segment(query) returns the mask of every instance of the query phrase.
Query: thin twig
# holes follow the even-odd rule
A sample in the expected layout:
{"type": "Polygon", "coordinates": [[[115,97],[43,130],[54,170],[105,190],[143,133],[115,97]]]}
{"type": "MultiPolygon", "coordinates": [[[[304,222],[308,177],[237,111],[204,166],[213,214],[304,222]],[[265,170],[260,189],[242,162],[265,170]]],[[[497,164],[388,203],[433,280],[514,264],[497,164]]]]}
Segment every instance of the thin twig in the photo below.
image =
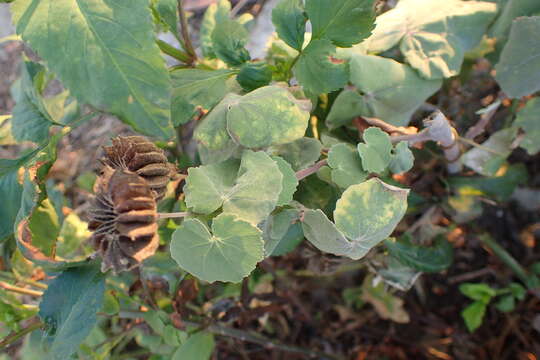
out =
{"type": "Polygon", "coordinates": [[[299,180],[306,178],[306,177],[315,173],[322,167],[327,165],[327,160],[325,159],[319,161],[312,166],[308,168],[296,172],[296,178],[299,180]]]}
{"type": "Polygon", "coordinates": [[[20,282],[39,288],[43,289],[47,289],[48,285],[33,280],[24,278],[20,276],[7,272],[0,272],[0,276],[13,281],[20,282]]]}
{"type": "Polygon", "coordinates": [[[182,218],[190,215],[190,213],[188,212],[175,212],[171,213],[158,213],[158,219],[173,218],[182,218]]]}
{"type": "Polygon", "coordinates": [[[44,325],[39,318],[34,318],[34,320],[25,328],[24,328],[17,332],[13,333],[9,335],[1,341],[0,342],[0,349],[3,349],[10,345],[31,332],[40,328],[44,325]]]}
{"type": "Polygon", "coordinates": [[[487,107],[487,111],[482,114],[479,121],[466,132],[465,138],[471,140],[483,133],[493,117],[498,110],[505,96],[503,93],[500,93],[496,100],[491,104],[487,107]]]}
{"type": "Polygon", "coordinates": [[[388,123],[382,120],[377,118],[367,117],[362,117],[367,123],[373,126],[376,126],[389,133],[398,133],[402,135],[408,135],[413,134],[412,132],[407,130],[407,128],[403,127],[398,127],[388,123]]]}
{"type": "Polygon", "coordinates": [[[5,290],[13,292],[37,297],[41,297],[43,294],[43,292],[29,289],[23,288],[16,286],[0,281],[0,287],[4,288],[5,290]]]}
{"type": "Polygon", "coordinates": [[[193,64],[197,60],[197,56],[191,41],[189,34],[188,25],[185,13],[183,9],[183,0],[178,0],[177,5],[180,21],[181,26],[180,35],[183,40],[183,44],[185,47],[186,52],[190,55],[191,59],[190,60],[190,64],[193,64]]]}

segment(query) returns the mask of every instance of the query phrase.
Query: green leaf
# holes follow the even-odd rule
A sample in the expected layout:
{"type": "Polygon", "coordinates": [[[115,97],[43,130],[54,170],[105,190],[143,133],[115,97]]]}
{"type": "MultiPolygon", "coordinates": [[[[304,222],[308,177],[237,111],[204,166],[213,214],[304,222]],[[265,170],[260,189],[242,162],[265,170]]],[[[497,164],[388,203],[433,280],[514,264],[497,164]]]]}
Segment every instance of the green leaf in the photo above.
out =
{"type": "Polygon", "coordinates": [[[265,153],[246,150],[243,155],[239,170],[236,161],[232,160],[217,164],[207,165],[189,169],[184,190],[186,195],[186,205],[195,212],[209,214],[223,206],[224,213],[231,213],[240,218],[256,225],[270,214],[275,207],[282,189],[283,176],[277,164],[265,153]]]}
{"type": "Polygon", "coordinates": [[[172,360],[208,360],[212,354],[214,347],[214,339],[213,334],[206,332],[197,332],[189,337],[176,351],[173,356],[172,360]]]}
{"type": "Polygon", "coordinates": [[[173,234],[171,244],[171,254],[174,260],[184,269],[200,279],[208,282],[221,281],[238,282],[251,273],[258,262],[264,258],[263,242],[261,236],[261,231],[249,223],[228,214],[221,214],[212,221],[212,234],[199,219],[187,219],[173,234]]]}
{"type": "Polygon", "coordinates": [[[377,127],[370,127],[364,131],[363,135],[364,143],[358,143],[358,150],[362,163],[362,167],[369,172],[382,173],[388,166],[392,160],[392,146],[389,135],[377,127]]]}
{"type": "Polygon", "coordinates": [[[376,178],[373,178],[363,183],[350,186],[337,202],[334,214],[334,219],[336,226],[345,236],[351,240],[352,246],[351,252],[348,256],[354,259],[362,258],[368,251],[390,235],[404,215],[407,208],[407,198],[409,190],[388,185],[376,178]]]}
{"type": "Polygon", "coordinates": [[[57,237],[60,231],[60,226],[57,213],[52,203],[49,198],[41,200],[34,209],[32,214],[29,218],[28,227],[32,235],[32,245],[36,247],[47,256],[52,257],[55,251],[57,237]]]}
{"type": "Polygon", "coordinates": [[[238,82],[247,93],[261,87],[267,85],[271,82],[272,78],[272,72],[270,68],[266,62],[250,62],[242,65],[238,74],[237,79],[238,82]]]}
{"type": "Polygon", "coordinates": [[[430,79],[437,79],[451,77],[459,73],[466,51],[471,50],[480,42],[486,30],[496,13],[497,5],[492,3],[477,1],[445,0],[446,1],[401,0],[395,8],[377,17],[375,29],[372,36],[367,40],[370,52],[383,52],[400,43],[400,49],[411,66],[419,71],[423,77],[430,79]]]}
{"type": "Polygon", "coordinates": [[[527,293],[527,291],[521,284],[517,283],[511,283],[508,287],[514,297],[519,300],[524,300],[525,297],[527,293]]]}
{"type": "Polygon", "coordinates": [[[212,70],[190,69],[179,69],[171,72],[172,90],[171,106],[172,118],[172,122],[176,126],[186,123],[199,113],[199,108],[203,110],[210,110],[225,97],[228,90],[226,84],[226,80],[235,73],[230,70],[212,70]]]}
{"type": "Polygon", "coordinates": [[[540,89],[540,49],[537,45],[536,37],[540,30],[540,16],[518,18],[513,22],[508,42],[503,49],[501,54],[499,63],[495,66],[496,74],[495,78],[504,92],[511,98],[518,98],[532,94],[540,89]]]}
{"type": "Polygon", "coordinates": [[[11,119],[12,128],[12,134],[17,141],[31,141],[36,143],[40,143],[47,139],[49,135],[49,128],[54,124],[45,107],[43,99],[34,83],[34,78],[39,77],[44,68],[39,64],[27,61],[22,64],[22,72],[20,86],[21,88],[19,94],[15,97],[16,104],[13,110],[13,115],[11,119]]]}
{"type": "Polygon", "coordinates": [[[464,283],[459,286],[460,292],[469,298],[473,300],[481,302],[487,305],[491,300],[498,293],[488,285],[484,283],[464,283]]]}
{"type": "Polygon", "coordinates": [[[397,174],[409,171],[413,167],[414,163],[414,156],[412,152],[409,148],[408,142],[402,141],[395,145],[391,161],[389,165],[389,168],[392,173],[397,174]]]}
{"type": "Polygon", "coordinates": [[[3,289],[0,289],[0,320],[3,325],[3,331],[6,327],[14,331],[19,331],[21,327],[21,323],[20,322],[35,315],[36,311],[25,308],[23,303],[15,296],[11,293],[8,292],[3,289]]]}
{"type": "Polygon", "coordinates": [[[514,310],[515,308],[515,299],[513,295],[505,295],[500,298],[495,305],[495,306],[499,311],[504,312],[510,312],[514,310]]]}
{"type": "Polygon", "coordinates": [[[274,8],[272,12],[272,21],[280,38],[291,47],[299,51],[302,49],[303,45],[307,18],[304,12],[303,0],[281,0],[274,8]]]}
{"type": "Polygon", "coordinates": [[[539,118],[540,110],[540,97],[536,97],[528,101],[524,108],[519,111],[516,116],[515,125],[520,127],[525,132],[522,140],[520,143],[520,147],[525,148],[530,155],[534,155],[540,151],[540,143],[538,140],[540,137],[540,122],[539,118]]]}
{"type": "Polygon", "coordinates": [[[386,184],[376,178],[373,178],[361,184],[353,185],[346,190],[338,201],[334,212],[335,226],[321,210],[306,210],[303,216],[302,225],[305,236],[313,245],[322,251],[341,256],[347,256],[355,260],[363,257],[375,246],[390,235],[406,211],[408,190],[397,188],[386,184]]]}
{"type": "Polygon", "coordinates": [[[91,234],[88,228],[88,223],[81,220],[75,212],[71,212],[64,220],[56,244],[56,255],[65,258],[72,255],[90,236],[91,234]]]}
{"type": "Polygon", "coordinates": [[[207,9],[204,15],[201,23],[200,36],[201,48],[205,57],[212,59],[217,58],[213,48],[212,39],[212,34],[216,26],[216,24],[228,20],[231,7],[229,0],[220,0],[216,3],[212,3],[207,9]]]}
{"type": "Polygon", "coordinates": [[[394,60],[372,55],[352,55],[350,62],[350,80],[363,95],[362,102],[352,97],[354,112],[349,115],[348,121],[359,115],[381,118],[385,121],[398,126],[407,126],[413,113],[432,95],[442,86],[442,80],[427,80],[422,78],[411,68],[394,60]]]}
{"type": "Polygon", "coordinates": [[[304,137],[283,145],[275,146],[270,149],[271,152],[277,154],[289,163],[295,171],[298,171],[306,168],[314,164],[320,157],[323,146],[319,140],[312,138],[304,137]]]}
{"type": "MultiPolygon", "coordinates": [[[[326,124],[331,131],[341,126],[347,125],[356,117],[364,115],[365,116],[372,116],[371,112],[366,103],[366,96],[360,95],[357,90],[348,89],[344,89],[337,97],[334,102],[326,119],[326,124]]],[[[383,76],[385,74],[379,74],[379,76],[383,76]]]]}
{"type": "Polygon", "coordinates": [[[7,176],[0,177],[0,198],[3,199],[3,204],[0,208],[0,242],[13,233],[13,225],[15,222],[20,206],[23,188],[18,179],[18,175],[16,171],[13,171],[6,175],[7,176]]]}
{"type": "Polygon", "coordinates": [[[402,263],[412,268],[420,271],[429,273],[442,271],[448,268],[453,263],[453,247],[444,237],[440,236],[436,240],[433,246],[428,247],[415,244],[409,239],[405,237],[398,241],[387,239],[385,244],[390,254],[398,259],[402,263]]]}
{"type": "Polygon", "coordinates": [[[295,249],[298,244],[303,240],[303,234],[301,226],[299,222],[299,215],[298,210],[292,209],[285,209],[277,213],[270,215],[262,225],[264,246],[266,256],[281,256],[295,249]]]}
{"type": "Polygon", "coordinates": [[[243,25],[236,21],[227,17],[228,18],[221,18],[216,24],[211,36],[213,50],[216,56],[230,66],[239,66],[251,59],[248,52],[245,48],[249,38],[248,32],[243,25]]]}
{"type": "Polygon", "coordinates": [[[289,204],[292,200],[295,192],[299,183],[295,173],[292,168],[290,164],[280,157],[276,156],[270,157],[275,161],[283,177],[282,184],[282,189],[279,196],[276,206],[283,206],[289,204]]]}
{"type": "Polygon", "coordinates": [[[304,89],[315,94],[328,93],[341,88],[347,84],[348,78],[348,63],[336,58],[336,47],[328,40],[312,40],[299,56],[297,61],[293,68],[293,74],[304,89]]]}
{"type": "Polygon", "coordinates": [[[227,114],[230,104],[238,102],[241,97],[238,95],[230,93],[209,113],[204,118],[201,123],[196,129],[194,133],[194,136],[196,140],[210,150],[221,150],[236,146],[236,145],[227,132],[227,114]]]}
{"type": "Polygon", "coordinates": [[[332,41],[336,46],[343,47],[349,47],[361,41],[369,36],[374,27],[374,0],[306,0],[306,11],[312,25],[313,33],[313,39],[327,39],[332,41]]]}
{"type": "Polygon", "coordinates": [[[169,28],[169,30],[173,35],[178,36],[178,21],[179,23],[177,6],[178,6],[177,0],[152,0],[153,5],[159,16],[162,20],[169,28]]]}
{"type": "Polygon", "coordinates": [[[479,301],[475,301],[466,307],[461,313],[466,325],[469,332],[474,332],[477,328],[481,326],[487,307],[487,305],[479,301]]]}
{"type": "Polygon", "coordinates": [[[13,18],[17,26],[17,31],[48,64],[76,98],[99,109],[113,113],[142,133],[167,139],[172,136],[172,128],[170,122],[170,82],[164,61],[152,35],[152,24],[148,0],[138,0],[127,6],[120,0],[104,1],[76,0],[45,0],[37,2],[32,0],[19,0],[12,5],[13,18]],[[69,26],[58,26],[70,18],[69,26]]]}
{"type": "Polygon", "coordinates": [[[46,337],[49,341],[51,358],[61,360],[68,359],[90,332],[97,321],[97,312],[102,308],[105,285],[104,277],[96,263],[71,269],[65,271],[51,282],[44,294],[40,306],[39,315],[45,324],[46,328],[46,337]]]}
{"type": "Polygon", "coordinates": [[[404,264],[393,256],[388,256],[384,255],[382,259],[383,266],[375,268],[376,274],[382,278],[385,283],[404,292],[410,290],[422,273],[404,264]]]}
{"type": "Polygon", "coordinates": [[[332,170],[331,175],[332,181],[342,188],[347,188],[352,185],[361,183],[366,179],[368,174],[362,167],[360,158],[356,149],[348,144],[340,143],[331,147],[328,153],[328,163],[332,170]]]}
{"type": "Polygon", "coordinates": [[[306,130],[309,117],[309,113],[298,106],[293,96],[286,89],[276,86],[267,86],[254,91],[229,104],[229,110],[227,114],[227,129],[233,140],[244,147],[253,148],[260,148],[292,142],[302,137],[306,130]]]}

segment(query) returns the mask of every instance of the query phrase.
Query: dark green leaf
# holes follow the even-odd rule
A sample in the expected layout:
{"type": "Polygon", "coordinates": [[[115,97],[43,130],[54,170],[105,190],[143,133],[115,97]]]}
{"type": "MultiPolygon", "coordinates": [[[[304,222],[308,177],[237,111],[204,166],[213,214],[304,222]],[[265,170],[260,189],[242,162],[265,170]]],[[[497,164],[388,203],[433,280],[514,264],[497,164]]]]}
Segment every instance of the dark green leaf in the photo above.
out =
{"type": "Polygon", "coordinates": [[[46,337],[50,344],[50,355],[52,359],[64,360],[69,358],[91,331],[97,320],[97,312],[102,308],[105,285],[104,276],[100,271],[98,264],[92,264],[66,270],[51,282],[44,294],[40,306],[39,315],[45,324],[46,337]]]}
{"type": "Polygon", "coordinates": [[[272,78],[272,72],[269,67],[267,63],[263,62],[252,62],[243,64],[237,77],[237,81],[242,87],[245,91],[249,92],[261,87],[267,85],[271,82],[272,78]]]}
{"type": "Polygon", "coordinates": [[[262,225],[263,235],[263,239],[265,243],[264,247],[266,256],[280,256],[290,252],[295,249],[297,245],[301,242],[304,236],[303,235],[301,224],[299,222],[299,215],[298,210],[292,209],[284,209],[276,214],[272,214],[262,225]]]}
{"type": "Polygon", "coordinates": [[[320,157],[321,151],[323,147],[320,141],[313,138],[304,137],[289,143],[272,147],[270,152],[277,154],[289,163],[295,171],[298,171],[306,168],[314,164],[320,157]]]}
{"type": "Polygon", "coordinates": [[[315,94],[328,93],[341,88],[348,82],[348,63],[336,58],[336,47],[328,40],[324,39],[322,40],[314,40],[304,49],[294,67],[293,72],[298,81],[306,90],[315,94]]]}
{"type": "Polygon", "coordinates": [[[172,360],[208,360],[212,354],[214,347],[214,339],[213,334],[206,332],[197,332],[189,337],[176,351],[173,356],[172,360]]]}
{"type": "Polygon", "coordinates": [[[374,27],[374,0],[306,0],[306,11],[312,25],[313,31],[312,39],[327,39],[332,41],[336,46],[343,47],[349,47],[361,41],[369,36],[374,27]]]}
{"type": "Polygon", "coordinates": [[[178,24],[179,20],[178,17],[177,4],[178,6],[177,0],[152,0],[155,9],[164,23],[169,27],[169,31],[174,34],[172,35],[178,36],[178,24]]]}
{"type": "Polygon", "coordinates": [[[538,45],[537,36],[540,31],[540,16],[519,18],[513,21],[508,41],[501,54],[499,63],[495,66],[496,74],[496,80],[500,84],[502,89],[509,97],[518,98],[532,94],[540,89],[540,48],[538,45]]]}
{"type": "Polygon", "coordinates": [[[17,31],[48,64],[76,98],[97,108],[113,113],[132,126],[138,131],[167,139],[172,136],[172,128],[170,122],[170,82],[164,61],[152,35],[152,24],[148,0],[136,0],[128,6],[121,0],[99,1],[81,0],[46,0],[37,2],[33,0],[18,0],[12,5],[13,17],[17,27],[17,31]],[[69,19],[69,26],[64,22],[69,19]]]}
{"type": "Polygon", "coordinates": [[[407,238],[400,239],[399,241],[391,240],[385,240],[385,244],[391,255],[395,257],[404,264],[422,272],[439,272],[448,268],[453,263],[453,247],[442,235],[435,240],[434,245],[429,247],[418,245],[413,243],[407,238]]]}
{"type": "Polygon", "coordinates": [[[515,299],[513,295],[504,295],[499,299],[495,305],[498,310],[502,312],[510,312],[514,310],[515,308],[515,299]]]}
{"type": "Polygon", "coordinates": [[[286,43],[293,48],[300,51],[303,47],[305,30],[305,26],[307,19],[304,13],[304,6],[302,0],[281,0],[275,7],[272,12],[272,21],[280,38],[286,43]]]}

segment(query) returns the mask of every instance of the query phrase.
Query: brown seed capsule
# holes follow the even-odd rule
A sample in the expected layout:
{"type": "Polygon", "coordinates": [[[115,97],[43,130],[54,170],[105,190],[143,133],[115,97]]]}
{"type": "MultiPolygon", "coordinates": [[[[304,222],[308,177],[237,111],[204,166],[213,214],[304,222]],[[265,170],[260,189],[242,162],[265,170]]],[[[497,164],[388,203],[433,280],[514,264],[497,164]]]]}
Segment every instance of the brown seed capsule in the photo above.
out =
{"type": "Polygon", "coordinates": [[[170,179],[174,177],[176,173],[176,169],[174,165],[169,163],[163,151],[143,137],[139,136],[129,136],[127,137],[118,137],[112,140],[112,146],[104,147],[105,156],[101,161],[105,164],[116,169],[125,169],[133,172],[139,175],[145,179],[155,193],[156,200],[160,200],[165,194],[167,185],[170,179]]]}
{"type": "Polygon", "coordinates": [[[134,173],[127,170],[115,170],[106,165],[95,186],[96,195],[90,215],[89,229],[93,231],[91,242],[103,258],[102,271],[110,269],[115,273],[131,269],[147,258],[154,254],[159,244],[159,238],[157,234],[157,208],[154,194],[146,180],[134,173]]]}

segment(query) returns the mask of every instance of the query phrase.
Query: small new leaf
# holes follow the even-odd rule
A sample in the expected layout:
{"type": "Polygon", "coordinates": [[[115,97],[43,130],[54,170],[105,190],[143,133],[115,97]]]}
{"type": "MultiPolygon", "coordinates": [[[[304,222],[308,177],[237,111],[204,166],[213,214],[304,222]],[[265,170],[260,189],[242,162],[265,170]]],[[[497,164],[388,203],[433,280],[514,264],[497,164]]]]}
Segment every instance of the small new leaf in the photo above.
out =
{"type": "Polygon", "coordinates": [[[388,166],[392,160],[392,146],[389,135],[379,128],[371,127],[364,131],[363,135],[364,143],[358,143],[358,151],[362,160],[362,167],[369,172],[382,173],[388,166]]]}

